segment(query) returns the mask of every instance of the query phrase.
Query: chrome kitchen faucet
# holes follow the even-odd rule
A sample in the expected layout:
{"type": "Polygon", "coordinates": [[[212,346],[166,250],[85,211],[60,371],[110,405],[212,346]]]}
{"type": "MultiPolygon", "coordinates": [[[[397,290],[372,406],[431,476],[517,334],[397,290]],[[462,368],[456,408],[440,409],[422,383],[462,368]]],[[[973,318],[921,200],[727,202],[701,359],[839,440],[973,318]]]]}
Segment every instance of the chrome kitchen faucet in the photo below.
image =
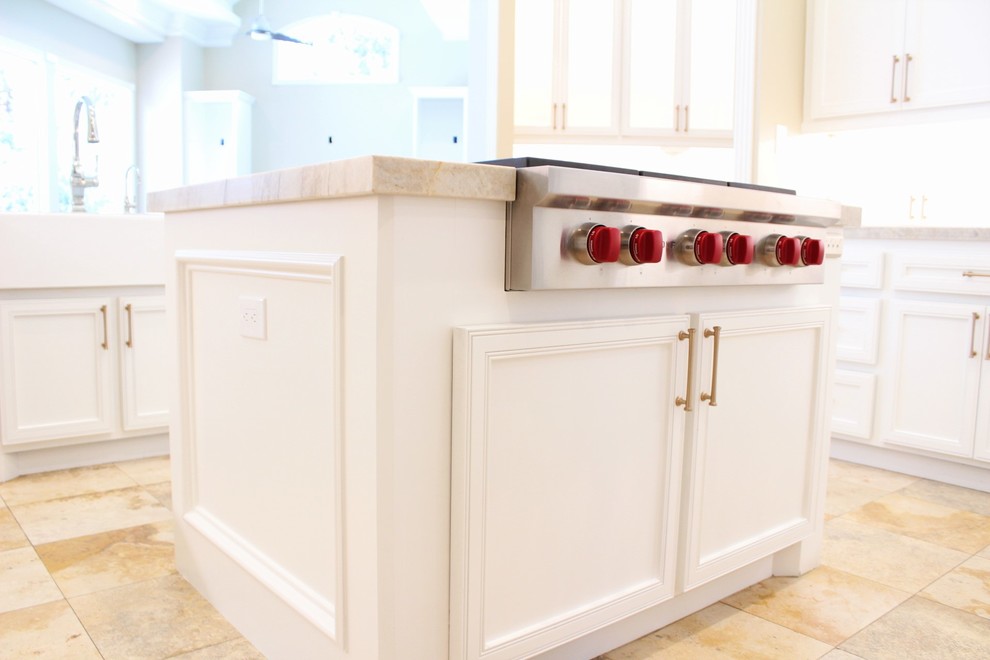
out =
{"type": "Polygon", "coordinates": [[[99,143],[99,137],[96,122],[95,106],[87,96],[82,96],[76,104],[74,114],[74,156],[71,175],[71,184],[73,200],[72,212],[85,212],[84,199],[85,188],[99,186],[98,173],[98,154],[96,158],[95,174],[89,178],[84,172],[80,158],[79,139],[79,124],[81,108],[85,104],[87,112],[87,142],[92,143],[99,143]]]}

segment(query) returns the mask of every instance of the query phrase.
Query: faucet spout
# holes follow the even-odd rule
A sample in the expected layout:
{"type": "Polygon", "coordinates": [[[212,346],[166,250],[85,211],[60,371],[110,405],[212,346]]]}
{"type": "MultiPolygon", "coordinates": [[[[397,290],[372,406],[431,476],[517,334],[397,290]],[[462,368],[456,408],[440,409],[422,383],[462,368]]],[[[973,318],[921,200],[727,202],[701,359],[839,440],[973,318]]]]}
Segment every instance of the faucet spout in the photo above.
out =
{"type": "MultiPolygon", "coordinates": [[[[87,120],[87,142],[92,143],[99,143],[99,136],[96,121],[96,113],[94,103],[86,96],[82,96],[75,106],[74,115],[74,155],[71,176],[71,184],[73,199],[72,212],[85,212],[84,199],[85,188],[99,186],[97,171],[90,177],[85,174],[80,158],[80,133],[79,129],[81,110],[85,105],[87,120]]],[[[98,171],[98,157],[95,165],[98,171]]]]}
{"type": "Polygon", "coordinates": [[[131,165],[125,172],[125,180],[124,185],[125,189],[124,210],[125,213],[135,213],[138,209],[138,202],[140,193],[141,177],[139,168],[135,165],[131,165]],[[130,196],[130,187],[128,184],[130,179],[130,175],[133,170],[134,174],[134,199],[132,200],[130,196]]]}

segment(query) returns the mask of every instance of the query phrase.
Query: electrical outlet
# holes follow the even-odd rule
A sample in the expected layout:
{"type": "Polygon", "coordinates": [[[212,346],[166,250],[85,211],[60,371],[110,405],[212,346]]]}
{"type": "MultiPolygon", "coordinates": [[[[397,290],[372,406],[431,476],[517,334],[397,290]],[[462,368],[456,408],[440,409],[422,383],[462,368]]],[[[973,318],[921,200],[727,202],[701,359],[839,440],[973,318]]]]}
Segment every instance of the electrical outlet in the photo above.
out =
{"type": "Polygon", "coordinates": [[[843,247],[843,239],[842,230],[840,229],[837,231],[833,231],[827,230],[825,236],[825,253],[826,257],[839,257],[842,255],[843,247]]]}
{"type": "Polygon", "coordinates": [[[266,302],[264,298],[241,296],[239,300],[239,326],[241,336],[245,337],[265,340],[267,336],[266,302]]]}

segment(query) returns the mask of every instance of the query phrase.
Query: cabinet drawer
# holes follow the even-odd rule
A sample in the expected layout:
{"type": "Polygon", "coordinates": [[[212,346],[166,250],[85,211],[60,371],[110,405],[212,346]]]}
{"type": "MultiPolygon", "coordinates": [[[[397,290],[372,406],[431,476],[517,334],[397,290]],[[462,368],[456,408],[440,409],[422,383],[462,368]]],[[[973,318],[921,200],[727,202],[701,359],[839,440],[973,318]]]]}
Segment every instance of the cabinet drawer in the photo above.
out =
{"type": "Polygon", "coordinates": [[[832,420],[832,432],[861,439],[868,440],[872,437],[875,405],[876,375],[842,370],[837,370],[834,378],[832,420]]]}
{"type": "Polygon", "coordinates": [[[837,359],[841,361],[855,362],[867,364],[876,364],[879,340],[880,315],[881,301],[872,299],[841,297],[839,305],[837,349],[837,359]]]}
{"type": "Polygon", "coordinates": [[[870,250],[860,250],[851,245],[847,244],[840,261],[840,286],[849,288],[881,289],[883,284],[884,253],[870,250]]]}
{"type": "Polygon", "coordinates": [[[963,257],[947,254],[940,255],[920,254],[892,254],[891,259],[891,285],[894,290],[936,292],[978,295],[990,295],[990,255],[963,257]]]}

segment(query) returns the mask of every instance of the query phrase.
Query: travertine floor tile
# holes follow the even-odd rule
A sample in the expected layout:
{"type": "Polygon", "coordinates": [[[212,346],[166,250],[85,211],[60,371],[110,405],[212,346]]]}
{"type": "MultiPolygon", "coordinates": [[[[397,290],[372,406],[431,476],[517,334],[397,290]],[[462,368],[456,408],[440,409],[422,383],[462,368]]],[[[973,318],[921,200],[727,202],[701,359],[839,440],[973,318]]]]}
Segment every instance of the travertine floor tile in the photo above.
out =
{"type": "Polygon", "coordinates": [[[81,595],[175,573],[174,556],[173,524],[170,519],[161,522],[40,545],[36,549],[39,556],[66,597],[81,595]]]}
{"type": "Polygon", "coordinates": [[[978,553],[977,554],[982,557],[986,558],[990,558],[990,546],[988,546],[978,553]]]}
{"type": "Polygon", "coordinates": [[[841,649],[872,660],[986,660],[990,646],[990,623],[978,616],[918,597],[914,597],[841,645],[841,649]]]}
{"type": "Polygon", "coordinates": [[[846,519],[881,528],[972,554],[978,551],[990,543],[990,517],[937,504],[897,493],[893,493],[863,506],[845,515],[846,519]]]}
{"type": "Polygon", "coordinates": [[[8,509],[4,508],[0,510],[0,551],[23,547],[30,544],[14,517],[8,509]]]}
{"type": "Polygon", "coordinates": [[[115,465],[140,485],[146,485],[170,481],[171,477],[169,456],[161,456],[116,463],[115,465]]]}
{"type": "Polygon", "coordinates": [[[172,493],[171,482],[165,482],[161,483],[145,485],[144,488],[164,506],[170,510],[172,510],[172,493]]]}
{"type": "Polygon", "coordinates": [[[837,648],[822,656],[821,660],[865,660],[858,656],[837,648]]]}
{"type": "Polygon", "coordinates": [[[22,658],[61,660],[99,660],[101,656],[66,601],[60,600],[54,602],[0,614],[0,655],[7,660],[22,658]]]}
{"type": "Polygon", "coordinates": [[[905,487],[919,479],[912,476],[871,467],[832,459],[829,463],[828,476],[830,480],[835,479],[858,482],[864,485],[883,490],[889,493],[905,487]]]}
{"type": "Polygon", "coordinates": [[[238,639],[174,656],[169,660],[266,660],[265,656],[256,649],[243,637],[238,639]]]}
{"type": "Polygon", "coordinates": [[[900,494],[925,500],[953,508],[965,510],[986,516],[990,516],[990,493],[970,489],[934,481],[920,479],[907,487],[901,490],[900,494]]]}
{"type": "Polygon", "coordinates": [[[979,557],[973,557],[947,575],[928,586],[920,595],[930,599],[985,618],[990,620],[990,559],[979,557]]]}
{"type": "Polygon", "coordinates": [[[968,558],[966,553],[871,526],[858,523],[842,518],[836,518],[826,523],[822,562],[830,567],[884,584],[906,592],[914,593],[950,571],[968,558]]]}
{"type": "Polygon", "coordinates": [[[851,481],[843,479],[830,479],[828,482],[825,509],[826,515],[840,516],[888,493],[889,491],[881,489],[855,481],[851,481]]]}
{"type": "Polygon", "coordinates": [[[709,607],[601,657],[605,660],[641,660],[654,659],[673,660],[682,659],[687,660],[745,658],[786,658],[796,660],[801,658],[818,659],[830,649],[829,645],[721,603],[717,603],[709,607]]]}
{"type": "Polygon", "coordinates": [[[38,557],[34,549],[29,546],[0,552],[0,613],[33,606],[62,599],[62,594],[38,557]]]}
{"type": "Polygon", "coordinates": [[[14,506],[11,510],[27,536],[35,545],[155,522],[172,518],[173,514],[142,488],[135,486],[129,488],[14,506]]]}
{"type": "Polygon", "coordinates": [[[822,566],[798,578],[771,578],[725,599],[725,603],[831,645],[836,645],[878,618],[909,597],[906,593],[863,578],[822,566]]]}
{"type": "Polygon", "coordinates": [[[107,660],[160,659],[236,639],[240,636],[229,623],[179,575],[171,575],[135,584],[68,599],[99,650],[107,660]]]}
{"type": "Polygon", "coordinates": [[[136,482],[114,465],[102,465],[52,472],[21,476],[0,485],[0,494],[11,509],[17,505],[112,490],[134,486],[136,482]]]}

